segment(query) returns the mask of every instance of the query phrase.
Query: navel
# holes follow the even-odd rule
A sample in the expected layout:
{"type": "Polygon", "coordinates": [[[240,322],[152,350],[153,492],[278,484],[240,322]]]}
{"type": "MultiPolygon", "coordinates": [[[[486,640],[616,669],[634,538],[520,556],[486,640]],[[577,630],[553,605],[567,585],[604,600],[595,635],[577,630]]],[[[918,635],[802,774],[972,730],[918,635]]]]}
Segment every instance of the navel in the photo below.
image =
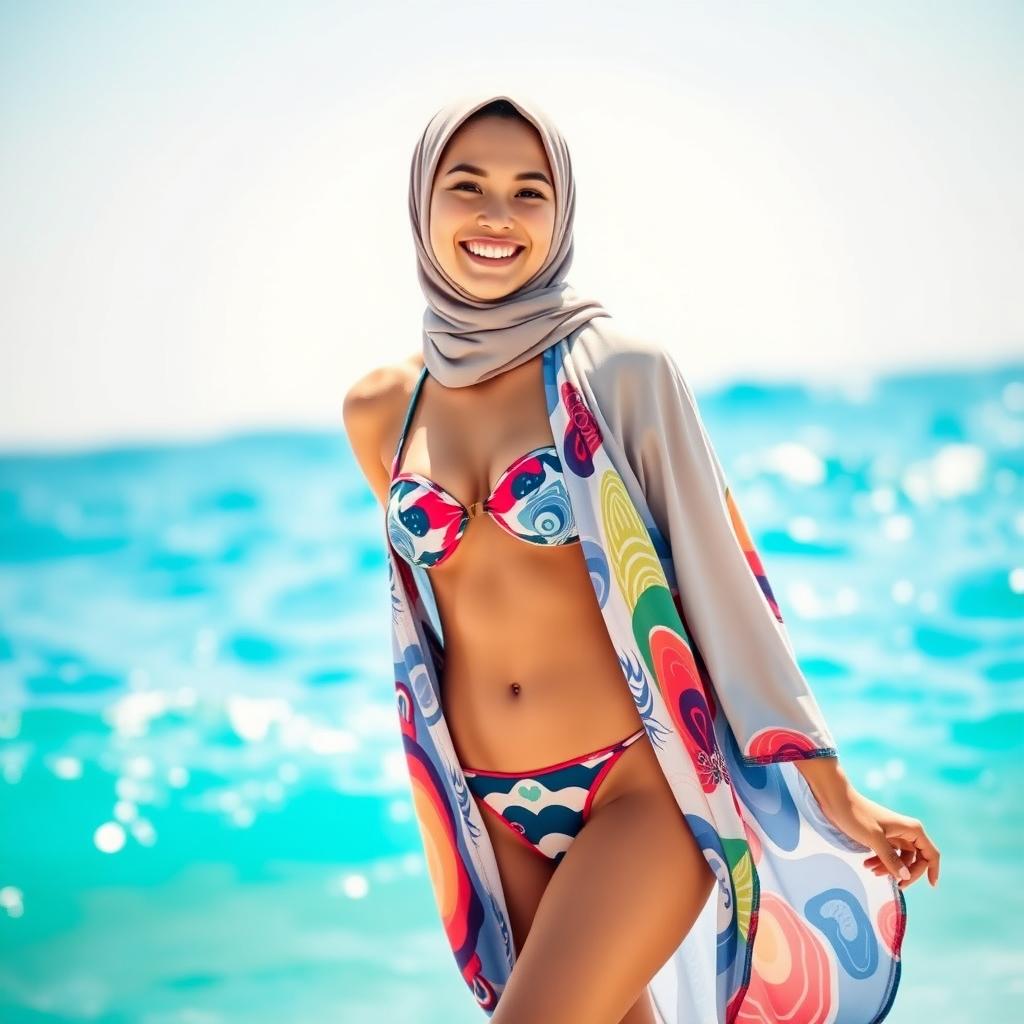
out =
{"type": "Polygon", "coordinates": [[[517,682],[513,682],[510,684],[510,688],[514,696],[518,696],[521,690],[521,685],[517,682]]]}

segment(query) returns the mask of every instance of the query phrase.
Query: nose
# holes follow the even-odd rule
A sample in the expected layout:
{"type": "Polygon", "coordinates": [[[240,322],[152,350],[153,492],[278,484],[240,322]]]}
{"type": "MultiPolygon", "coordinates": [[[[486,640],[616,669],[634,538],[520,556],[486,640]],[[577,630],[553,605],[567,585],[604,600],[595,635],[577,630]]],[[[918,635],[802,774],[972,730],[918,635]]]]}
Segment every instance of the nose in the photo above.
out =
{"type": "Polygon", "coordinates": [[[494,232],[512,224],[512,219],[509,213],[509,205],[505,202],[492,198],[488,206],[481,211],[478,223],[481,228],[485,227],[494,232]]]}

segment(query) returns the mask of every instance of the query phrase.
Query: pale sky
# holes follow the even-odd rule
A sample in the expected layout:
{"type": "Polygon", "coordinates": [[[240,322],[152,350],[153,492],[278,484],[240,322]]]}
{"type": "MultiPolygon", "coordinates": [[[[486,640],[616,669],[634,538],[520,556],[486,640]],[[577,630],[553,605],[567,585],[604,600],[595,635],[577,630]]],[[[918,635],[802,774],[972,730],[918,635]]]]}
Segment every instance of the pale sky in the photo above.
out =
{"type": "Polygon", "coordinates": [[[340,427],[343,392],[359,374],[419,350],[422,310],[407,210],[408,163],[417,137],[433,113],[455,96],[480,87],[532,97],[549,111],[569,141],[577,177],[576,254],[568,279],[578,293],[596,296],[625,328],[664,341],[697,389],[736,377],[854,380],[893,368],[986,364],[1024,357],[1024,5],[1018,2],[618,3],[523,0],[513,3],[65,3],[0,1],[0,273],[0,446],[6,450],[76,448],[119,441],[206,437],[252,427],[340,427]]]}

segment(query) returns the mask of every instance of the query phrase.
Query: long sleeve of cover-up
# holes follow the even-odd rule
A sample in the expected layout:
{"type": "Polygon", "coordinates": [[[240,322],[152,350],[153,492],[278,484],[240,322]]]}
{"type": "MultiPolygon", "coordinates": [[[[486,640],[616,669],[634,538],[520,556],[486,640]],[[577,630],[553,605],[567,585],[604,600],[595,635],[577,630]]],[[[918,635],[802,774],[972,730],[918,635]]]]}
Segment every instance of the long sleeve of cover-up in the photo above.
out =
{"type": "Polygon", "coordinates": [[[628,380],[619,379],[619,393],[623,398],[623,436],[627,455],[643,489],[655,523],[670,546],[682,611],[746,763],[759,764],[838,755],[836,743],[798,663],[764,570],[701,417],[693,393],[670,353],[653,346],[638,360],[627,360],[628,380]]]}

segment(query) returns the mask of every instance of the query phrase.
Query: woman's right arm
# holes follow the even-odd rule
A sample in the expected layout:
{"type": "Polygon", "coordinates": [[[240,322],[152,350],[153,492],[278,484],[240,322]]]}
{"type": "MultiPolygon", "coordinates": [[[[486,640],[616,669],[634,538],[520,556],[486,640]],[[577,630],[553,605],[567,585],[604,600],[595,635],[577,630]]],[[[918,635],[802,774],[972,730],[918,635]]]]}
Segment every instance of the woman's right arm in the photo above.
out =
{"type": "Polygon", "coordinates": [[[397,442],[398,424],[396,420],[405,393],[408,374],[401,366],[387,366],[373,370],[355,382],[344,395],[343,418],[346,433],[355,458],[374,495],[383,507],[386,503],[390,480],[390,466],[384,463],[384,453],[397,442]]]}

